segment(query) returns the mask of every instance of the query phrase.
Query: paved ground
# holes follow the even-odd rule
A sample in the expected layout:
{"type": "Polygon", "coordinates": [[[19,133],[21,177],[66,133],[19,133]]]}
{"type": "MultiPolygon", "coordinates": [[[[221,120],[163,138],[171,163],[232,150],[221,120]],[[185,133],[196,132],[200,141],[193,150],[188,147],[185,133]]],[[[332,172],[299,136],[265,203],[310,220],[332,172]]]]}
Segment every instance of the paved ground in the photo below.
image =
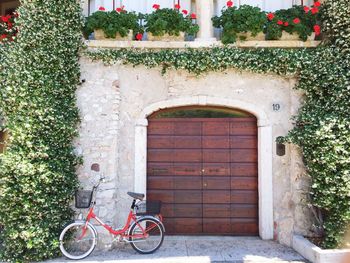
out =
{"type": "MultiPolygon", "coordinates": [[[[187,237],[179,236],[173,237],[166,237],[162,246],[158,251],[151,255],[140,255],[133,250],[130,245],[117,245],[115,249],[105,253],[97,252],[93,253],[87,258],[78,262],[84,262],[95,263],[99,262],[110,263],[209,263],[213,262],[252,263],[284,263],[291,262],[295,263],[308,262],[293,250],[289,248],[272,241],[263,241],[256,237],[187,237]]],[[[50,261],[51,262],[76,262],[62,258],[50,261]]]]}

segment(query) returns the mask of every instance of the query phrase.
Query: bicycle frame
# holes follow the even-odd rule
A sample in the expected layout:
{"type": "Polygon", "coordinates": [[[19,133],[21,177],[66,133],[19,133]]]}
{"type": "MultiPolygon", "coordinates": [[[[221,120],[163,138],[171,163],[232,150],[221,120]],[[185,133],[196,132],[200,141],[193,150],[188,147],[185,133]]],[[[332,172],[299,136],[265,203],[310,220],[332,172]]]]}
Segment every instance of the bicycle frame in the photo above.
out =
{"type": "MultiPolygon", "coordinates": [[[[110,226],[106,224],[99,218],[98,218],[94,212],[94,207],[96,203],[96,199],[93,200],[95,201],[92,201],[92,205],[90,209],[86,218],[86,222],[81,235],[78,239],[82,239],[86,233],[89,222],[93,219],[95,220],[102,226],[111,234],[115,236],[120,236],[125,240],[129,239],[130,238],[148,238],[149,234],[146,233],[155,227],[153,226],[147,228],[147,225],[144,229],[137,221],[137,217],[135,213],[134,214],[134,209],[136,205],[136,201],[134,198],[131,208],[125,225],[122,229],[118,230],[114,229],[110,226]],[[127,234],[127,230],[130,228],[132,221],[141,229],[142,233],[143,234],[129,235],[127,234]]],[[[93,187],[93,198],[96,198],[95,194],[99,186],[101,181],[105,178],[101,178],[96,186],[93,187]]],[[[163,220],[162,216],[158,215],[160,222],[164,221],[163,220]]]]}
{"type": "Polygon", "coordinates": [[[97,217],[93,210],[94,208],[95,207],[91,207],[88,214],[86,219],[86,223],[85,227],[81,236],[81,238],[85,235],[88,224],[91,220],[92,219],[96,220],[99,224],[105,228],[108,232],[116,236],[119,235],[123,237],[124,238],[131,238],[129,237],[136,238],[147,238],[149,235],[146,233],[151,229],[144,229],[141,225],[137,223],[137,218],[135,214],[134,214],[132,210],[130,211],[125,225],[122,229],[118,230],[113,229],[112,227],[104,223],[101,219],[97,217]],[[132,222],[133,221],[139,226],[142,231],[142,234],[132,235],[130,235],[126,234],[126,233],[130,226],[132,222]]]}

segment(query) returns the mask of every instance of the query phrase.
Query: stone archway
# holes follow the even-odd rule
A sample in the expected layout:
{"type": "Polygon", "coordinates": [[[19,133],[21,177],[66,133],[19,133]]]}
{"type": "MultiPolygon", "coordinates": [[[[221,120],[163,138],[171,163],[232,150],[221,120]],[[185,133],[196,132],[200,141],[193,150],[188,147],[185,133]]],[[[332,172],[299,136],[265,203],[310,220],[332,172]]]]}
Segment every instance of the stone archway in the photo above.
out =
{"type": "Polygon", "coordinates": [[[148,122],[147,117],[158,110],[169,108],[194,105],[209,106],[218,106],[239,109],[251,113],[257,118],[258,128],[258,165],[259,219],[259,234],[262,239],[273,239],[273,198],[272,175],[272,126],[265,112],[254,105],[237,100],[203,96],[187,97],[167,100],[151,104],[143,110],[135,124],[135,179],[134,190],[138,192],[142,192],[146,193],[147,187],[147,130],[148,122]]]}

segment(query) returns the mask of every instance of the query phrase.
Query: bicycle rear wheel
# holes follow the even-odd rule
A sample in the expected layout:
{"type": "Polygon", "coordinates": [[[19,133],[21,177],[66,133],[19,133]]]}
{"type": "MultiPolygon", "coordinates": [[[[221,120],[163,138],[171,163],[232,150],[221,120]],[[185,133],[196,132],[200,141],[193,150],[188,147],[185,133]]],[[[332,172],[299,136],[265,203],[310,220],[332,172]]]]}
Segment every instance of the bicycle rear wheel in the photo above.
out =
{"type": "Polygon", "coordinates": [[[130,238],[129,238],[131,246],[140,254],[150,254],[155,252],[162,245],[164,238],[164,228],[161,222],[155,218],[149,217],[144,218],[140,218],[131,228],[129,232],[130,238]]]}
{"type": "Polygon", "coordinates": [[[63,231],[61,232],[59,240],[60,242],[60,249],[63,255],[70,259],[76,260],[85,258],[90,255],[96,246],[97,242],[97,237],[96,232],[91,224],[87,224],[86,227],[86,222],[82,221],[83,222],[74,222],[65,227],[63,231]]]}

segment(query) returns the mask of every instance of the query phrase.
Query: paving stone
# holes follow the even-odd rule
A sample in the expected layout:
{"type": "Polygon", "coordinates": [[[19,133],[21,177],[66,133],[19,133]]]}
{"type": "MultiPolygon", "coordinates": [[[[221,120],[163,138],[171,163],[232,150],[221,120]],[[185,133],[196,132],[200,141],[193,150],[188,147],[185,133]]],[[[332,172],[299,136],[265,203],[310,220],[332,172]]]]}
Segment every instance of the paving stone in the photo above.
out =
{"type": "Polygon", "coordinates": [[[114,244],[112,250],[105,252],[95,252],[85,259],[78,261],[73,261],[62,258],[48,261],[53,263],[60,262],[77,262],[100,263],[303,263],[307,262],[305,259],[292,249],[272,241],[264,241],[257,237],[221,237],[213,236],[209,237],[203,236],[166,236],[162,246],[156,253],[149,255],[141,255],[134,251],[130,245],[126,244],[114,244]]]}

